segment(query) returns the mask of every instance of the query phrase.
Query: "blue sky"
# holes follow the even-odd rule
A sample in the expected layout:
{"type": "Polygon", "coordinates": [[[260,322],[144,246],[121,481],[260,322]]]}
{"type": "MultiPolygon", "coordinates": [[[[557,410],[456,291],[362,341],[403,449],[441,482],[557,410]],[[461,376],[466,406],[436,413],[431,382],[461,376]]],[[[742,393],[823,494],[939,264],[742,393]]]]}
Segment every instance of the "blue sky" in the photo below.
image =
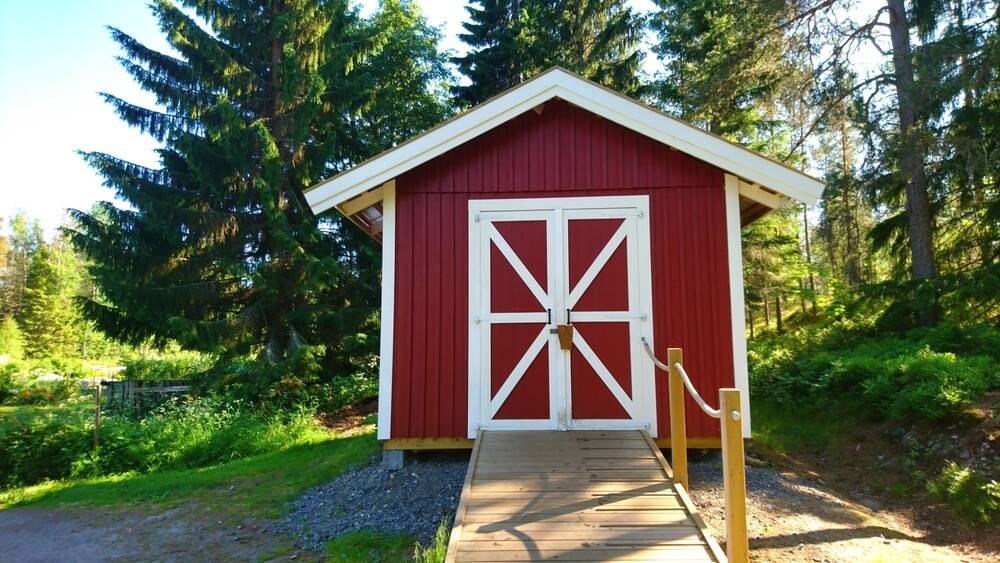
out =
{"type": "MultiPolygon", "coordinates": [[[[66,208],[88,209],[97,200],[112,199],[111,191],[102,187],[100,178],[82,162],[76,150],[99,150],[145,165],[155,165],[154,141],[123,124],[96,93],[104,90],[135,103],[152,104],[151,96],[139,90],[114,59],[119,51],[107,33],[106,26],[117,26],[156,50],[168,48],[155,22],[143,0],[0,0],[0,215],[6,228],[6,219],[20,209],[41,220],[46,232],[52,235],[63,220],[66,208]]],[[[462,52],[462,44],[456,39],[466,15],[464,0],[419,0],[431,24],[443,27],[445,37],[441,48],[462,52]]],[[[629,3],[644,12],[652,8],[651,0],[633,0],[629,3]]],[[[359,2],[366,11],[376,4],[376,0],[363,0],[359,2]]]]}

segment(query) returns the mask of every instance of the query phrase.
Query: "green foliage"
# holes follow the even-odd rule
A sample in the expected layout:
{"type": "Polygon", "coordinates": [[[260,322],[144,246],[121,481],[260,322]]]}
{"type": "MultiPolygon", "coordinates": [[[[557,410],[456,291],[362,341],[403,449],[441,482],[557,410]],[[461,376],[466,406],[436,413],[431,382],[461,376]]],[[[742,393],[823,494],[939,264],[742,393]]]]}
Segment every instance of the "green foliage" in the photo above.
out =
{"type": "Polygon", "coordinates": [[[193,352],[171,354],[161,358],[140,358],[124,361],[125,368],[121,374],[121,379],[132,380],[162,380],[185,379],[201,374],[209,370],[213,364],[213,359],[209,356],[193,352]]]}
{"type": "Polygon", "coordinates": [[[297,444],[259,455],[204,468],[185,470],[171,470],[148,474],[131,473],[102,477],[50,481],[37,485],[10,490],[0,495],[0,508],[13,504],[76,505],[111,505],[152,503],[172,505],[195,497],[203,505],[226,513],[238,519],[279,516],[285,509],[287,503],[309,488],[325,483],[341,474],[349,467],[369,460],[380,448],[371,430],[359,434],[340,436],[324,432],[312,433],[297,444]]]}
{"type": "Polygon", "coordinates": [[[16,322],[13,317],[9,317],[0,322],[0,356],[7,356],[7,360],[18,360],[22,358],[24,345],[22,334],[16,322]]]}
{"type": "Polygon", "coordinates": [[[79,379],[93,376],[94,372],[85,366],[81,361],[71,358],[48,358],[40,360],[24,360],[0,364],[0,404],[30,404],[39,405],[54,404],[78,397],[80,393],[80,384],[79,379]],[[53,374],[60,378],[50,378],[53,374]]]}
{"type": "Polygon", "coordinates": [[[77,356],[78,328],[83,324],[73,300],[80,283],[78,263],[72,252],[62,244],[42,244],[32,255],[20,318],[20,322],[25,338],[25,352],[31,358],[77,356]]]}
{"type": "MultiPolygon", "coordinates": [[[[90,269],[102,297],[86,300],[85,311],[107,334],[130,343],[176,341],[183,347],[218,355],[221,362],[252,355],[260,363],[253,386],[281,380],[271,368],[286,365],[284,372],[299,372],[306,366],[329,374],[348,373],[351,359],[342,345],[361,330],[372,333],[367,321],[378,304],[378,253],[366,236],[338,215],[318,219],[305,201],[304,190],[332,174],[437,123],[446,112],[434,89],[444,70],[436,49],[437,35],[410,2],[386,0],[369,20],[343,0],[277,3],[257,0],[235,6],[223,1],[160,0],[150,5],[176,55],[153,51],[119,29],[110,32],[125,54],[119,61],[142,88],[156,95],[158,110],[140,107],[109,94],[104,96],[125,122],[163,143],[158,167],[147,168],[96,151],[83,156],[129,208],[105,202],[90,212],[73,212],[78,225],[68,231],[75,246],[92,261],[90,269]]],[[[363,340],[374,351],[376,338],[363,340]]]]}
{"type": "Polygon", "coordinates": [[[650,17],[650,26],[658,38],[652,49],[664,62],[665,69],[653,86],[659,103],[711,132],[772,152],[785,152],[781,119],[787,117],[779,114],[781,98],[791,88],[797,68],[794,56],[802,43],[779,27],[780,22],[788,17],[790,5],[782,2],[741,2],[710,0],[657,0],[658,10],[650,17]]]}
{"type": "Polygon", "coordinates": [[[413,559],[415,563],[444,563],[446,559],[450,535],[450,528],[448,520],[444,519],[439,525],[435,533],[433,543],[427,547],[417,544],[414,548],[413,559]]]}
{"type": "Polygon", "coordinates": [[[1000,482],[986,479],[974,470],[960,465],[954,462],[948,462],[942,469],[938,476],[928,484],[928,490],[937,497],[949,503],[964,517],[977,524],[990,525],[1000,520],[1000,482]]]}
{"type": "Polygon", "coordinates": [[[374,532],[369,530],[362,530],[341,535],[327,542],[324,547],[327,561],[338,563],[388,563],[408,560],[408,556],[413,548],[413,538],[403,534],[391,534],[374,532]]]}
{"type": "Polygon", "coordinates": [[[953,418],[987,389],[1000,387],[1000,378],[995,368],[1000,355],[1000,331],[989,325],[967,327],[945,324],[929,329],[917,329],[901,334],[876,332],[875,318],[830,321],[802,328],[784,337],[770,336],[751,340],[749,354],[752,392],[755,396],[788,408],[809,404],[818,409],[833,405],[852,407],[856,415],[876,419],[908,419],[932,421],[953,418]]]}
{"type": "Polygon", "coordinates": [[[639,96],[642,90],[639,74],[643,56],[640,46],[643,28],[642,19],[622,0],[571,0],[562,2],[493,0],[465,7],[470,16],[461,38],[470,48],[466,55],[452,59],[459,71],[469,79],[470,84],[453,86],[452,91],[459,105],[466,106],[477,104],[553,66],[560,66],[628,95],[639,96]]]}
{"type": "Polygon", "coordinates": [[[0,425],[0,448],[7,453],[0,461],[0,483],[7,487],[37,483],[44,480],[138,472],[143,473],[173,469],[202,467],[293,446],[325,433],[306,411],[264,413],[220,397],[207,397],[186,403],[176,402],[168,403],[141,420],[122,415],[107,415],[102,418],[99,450],[93,451],[93,413],[86,410],[43,412],[25,419],[5,418],[0,425]]]}
{"type": "Polygon", "coordinates": [[[32,256],[43,243],[42,231],[39,222],[30,218],[20,211],[8,220],[8,236],[3,238],[4,255],[0,259],[0,319],[16,318],[21,315],[24,299],[25,285],[32,256]]]}

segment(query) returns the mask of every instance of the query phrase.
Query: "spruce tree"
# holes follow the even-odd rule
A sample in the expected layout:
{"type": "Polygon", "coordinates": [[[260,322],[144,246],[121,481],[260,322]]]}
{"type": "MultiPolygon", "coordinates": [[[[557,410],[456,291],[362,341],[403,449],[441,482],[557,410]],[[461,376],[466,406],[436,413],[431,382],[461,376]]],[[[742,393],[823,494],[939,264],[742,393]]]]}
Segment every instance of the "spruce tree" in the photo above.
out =
{"type": "Polygon", "coordinates": [[[478,6],[467,6],[471,21],[465,24],[466,32],[459,37],[471,48],[466,55],[452,59],[470,83],[453,87],[453,93],[460,106],[474,105],[541,72],[558,65],[625,94],[637,96],[642,92],[639,77],[642,54],[640,43],[644,27],[642,19],[622,0],[482,0],[478,6]]]}
{"type": "Polygon", "coordinates": [[[158,108],[143,108],[110,94],[103,95],[124,121],[162,142],[158,167],[148,168],[97,151],[83,154],[128,208],[102,202],[95,213],[73,212],[79,226],[71,231],[72,241],[86,256],[103,299],[86,299],[85,314],[110,336],[129,342],[175,340],[183,346],[228,357],[253,353],[272,378],[297,365],[315,374],[316,362],[323,361],[331,374],[346,369],[355,350],[344,350],[348,343],[361,342],[374,347],[372,316],[377,304],[377,252],[356,229],[337,217],[316,218],[304,199],[304,190],[322,179],[440,120],[444,110],[428,87],[443,73],[436,55],[436,36],[410,2],[386,0],[374,20],[363,20],[346,0],[309,1],[305,0],[155,0],[150,6],[176,55],[152,50],[119,29],[110,32],[125,54],[119,60],[140,86],[156,95],[158,108]],[[421,43],[426,48],[403,61],[394,47],[400,42],[421,43]],[[372,114],[382,96],[392,96],[391,111],[372,114]],[[383,121],[395,121],[391,127],[372,128],[383,121]],[[398,118],[405,107],[412,120],[398,118]]]}
{"type": "Polygon", "coordinates": [[[79,271],[75,266],[76,258],[63,242],[58,240],[51,245],[42,244],[33,255],[28,271],[28,278],[19,323],[22,328],[25,352],[29,357],[38,358],[48,357],[59,358],[77,355],[77,331],[81,325],[81,317],[73,299],[80,282],[79,271]]]}
{"type": "Polygon", "coordinates": [[[625,0],[551,0],[531,3],[527,47],[535,71],[540,72],[553,65],[558,65],[619,92],[637,97],[641,94],[640,69],[643,58],[641,42],[645,27],[642,18],[630,8],[625,0]]]}
{"type": "Polygon", "coordinates": [[[459,105],[470,106],[480,103],[492,96],[521,82],[530,68],[518,36],[522,27],[522,0],[480,0],[478,6],[471,4],[466,7],[470,21],[464,24],[466,32],[458,37],[471,48],[466,55],[452,59],[460,71],[471,83],[453,86],[452,92],[459,105]]]}
{"type": "Polygon", "coordinates": [[[750,145],[759,150],[775,150],[766,144],[781,95],[789,86],[795,71],[795,55],[800,46],[796,38],[783,32],[781,25],[791,8],[784,1],[744,2],[729,0],[655,0],[659,8],[651,17],[650,26],[658,38],[652,49],[664,63],[664,71],[653,85],[655,97],[661,106],[714,133],[750,145]]]}

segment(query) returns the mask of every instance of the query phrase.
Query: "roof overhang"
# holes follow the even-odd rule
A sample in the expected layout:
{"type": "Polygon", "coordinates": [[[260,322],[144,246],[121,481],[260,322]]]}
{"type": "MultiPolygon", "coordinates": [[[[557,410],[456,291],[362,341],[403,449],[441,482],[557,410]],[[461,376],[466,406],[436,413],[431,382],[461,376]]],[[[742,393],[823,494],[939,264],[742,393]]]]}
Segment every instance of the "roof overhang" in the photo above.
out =
{"type": "Polygon", "coordinates": [[[402,174],[554,98],[559,98],[717,167],[741,179],[740,195],[747,208],[740,210],[745,222],[794,200],[810,205],[818,201],[824,187],[821,181],[772,159],[693,126],[563,69],[556,67],[504,92],[432,129],[308,189],[304,195],[315,213],[322,213],[334,207],[375,236],[379,233],[380,215],[367,209],[377,206],[381,199],[381,186],[402,174]]]}

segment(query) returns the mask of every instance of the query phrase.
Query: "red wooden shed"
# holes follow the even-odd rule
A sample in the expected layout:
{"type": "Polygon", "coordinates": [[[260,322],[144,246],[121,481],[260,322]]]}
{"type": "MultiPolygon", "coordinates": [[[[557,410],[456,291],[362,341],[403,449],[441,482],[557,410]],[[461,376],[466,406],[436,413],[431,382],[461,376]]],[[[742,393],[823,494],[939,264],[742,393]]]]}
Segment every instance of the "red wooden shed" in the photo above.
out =
{"type": "MultiPolygon", "coordinates": [[[[644,338],[662,355],[668,346],[684,348],[686,368],[703,397],[715,397],[720,387],[739,387],[748,398],[740,229],[760,216],[793,200],[815,203],[823,187],[817,180],[557,67],[511,89],[425,133],[313,187],[305,195],[317,214],[334,207],[383,243],[381,352],[378,436],[388,449],[465,446],[479,429],[647,429],[654,437],[668,437],[666,379],[657,376],[641,345],[644,338]],[[558,326],[573,326],[570,345],[560,343],[558,326]]],[[[689,445],[708,447],[718,444],[718,425],[691,404],[687,410],[689,445]]],[[[750,416],[744,416],[744,433],[749,436],[750,416]]]]}

